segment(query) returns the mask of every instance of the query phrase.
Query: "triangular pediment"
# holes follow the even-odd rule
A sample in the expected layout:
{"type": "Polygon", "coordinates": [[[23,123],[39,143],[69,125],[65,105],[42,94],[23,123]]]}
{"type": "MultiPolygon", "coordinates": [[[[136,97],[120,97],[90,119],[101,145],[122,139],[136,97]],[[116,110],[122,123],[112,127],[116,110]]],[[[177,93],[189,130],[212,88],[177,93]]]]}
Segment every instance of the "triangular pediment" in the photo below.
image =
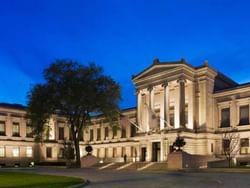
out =
{"type": "Polygon", "coordinates": [[[146,69],[140,73],[138,75],[134,76],[133,80],[136,80],[144,78],[154,76],[152,75],[156,75],[165,72],[163,73],[170,71],[171,71],[180,67],[184,65],[182,64],[171,64],[165,63],[167,64],[159,64],[153,65],[146,69]]]}

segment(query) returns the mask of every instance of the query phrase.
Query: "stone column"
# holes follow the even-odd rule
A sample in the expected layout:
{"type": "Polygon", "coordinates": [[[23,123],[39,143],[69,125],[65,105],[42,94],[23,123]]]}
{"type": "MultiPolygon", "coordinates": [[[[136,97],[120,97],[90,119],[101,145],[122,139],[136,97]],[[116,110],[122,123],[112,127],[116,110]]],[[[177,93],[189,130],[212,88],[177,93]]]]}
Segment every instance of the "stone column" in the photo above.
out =
{"type": "Polygon", "coordinates": [[[154,107],[154,95],[153,88],[152,86],[148,88],[149,95],[148,96],[148,102],[147,106],[148,110],[148,123],[146,129],[146,131],[149,131],[152,126],[153,120],[152,122],[152,117],[154,114],[153,115],[154,109],[153,111],[154,107]]]}
{"type": "Polygon", "coordinates": [[[137,123],[141,128],[142,124],[141,117],[141,113],[142,109],[140,108],[142,108],[141,101],[142,101],[141,96],[141,91],[139,90],[137,90],[137,123]]]}
{"type": "Polygon", "coordinates": [[[169,117],[169,90],[168,83],[166,82],[162,85],[164,89],[164,124],[166,128],[169,124],[170,126],[169,117]]]}
{"type": "Polygon", "coordinates": [[[189,129],[193,129],[194,123],[194,96],[195,92],[194,89],[194,85],[192,81],[189,85],[188,103],[188,127],[189,129]]]}
{"type": "Polygon", "coordinates": [[[182,79],[182,78],[178,80],[179,86],[179,115],[180,123],[180,127],[185,127],[185,81],[186,83],[185,79],[182,79]]]}
{"type": "Polygon", "coordinates": [[[179,86],[176,85],[174,88],[174,94],[173,96],[175,105],[174,103],[174,128],[179,128],[180,126],[180,121],[179,117],[180,111],[179,109],[180,105],[179,106],[180,102],[179,97],[180,93],[179,90],[180,90],[179,86]]]}

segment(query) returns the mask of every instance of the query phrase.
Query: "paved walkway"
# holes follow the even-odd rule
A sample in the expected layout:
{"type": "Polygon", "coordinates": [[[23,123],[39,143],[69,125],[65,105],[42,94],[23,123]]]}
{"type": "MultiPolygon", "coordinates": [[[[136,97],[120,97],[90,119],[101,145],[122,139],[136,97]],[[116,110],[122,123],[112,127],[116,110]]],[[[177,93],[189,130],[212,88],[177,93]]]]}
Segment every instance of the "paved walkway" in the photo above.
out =
{"type": "MultiPolygon", "coordinates": [[[[192,171],[184,172],[178,171],[144,172],[125,171],[105,170],[100,171],[95,169],[77,169],[55,168],[38,167],[33,169],[14,169],[18,171],[35,173],[46,174],[60,175],[69,176],[75,176],[84,178],[90,180],[90,184],[85,187],[88,188],[250,188],[250,173],[236,173],[214,172],[198,172],[192,171]]],[[[6,169],[0,169],[1,171],[6,169]]]]}

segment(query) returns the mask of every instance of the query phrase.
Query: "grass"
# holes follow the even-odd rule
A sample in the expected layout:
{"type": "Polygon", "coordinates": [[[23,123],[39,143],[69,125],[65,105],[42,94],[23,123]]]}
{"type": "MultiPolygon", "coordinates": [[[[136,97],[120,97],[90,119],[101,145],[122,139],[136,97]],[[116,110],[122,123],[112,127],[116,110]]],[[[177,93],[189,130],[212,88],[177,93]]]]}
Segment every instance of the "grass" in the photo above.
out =
{"type": "Polygon", "coordinates": [[[27,173],[11,172],[0,172],[0,188],[10,188],[8,187],[15,188],[65,188],[76,184],[83,183],[83,180],[79,178],[69,177],[59,176],[45,175],[31,174],[27,173]]]}

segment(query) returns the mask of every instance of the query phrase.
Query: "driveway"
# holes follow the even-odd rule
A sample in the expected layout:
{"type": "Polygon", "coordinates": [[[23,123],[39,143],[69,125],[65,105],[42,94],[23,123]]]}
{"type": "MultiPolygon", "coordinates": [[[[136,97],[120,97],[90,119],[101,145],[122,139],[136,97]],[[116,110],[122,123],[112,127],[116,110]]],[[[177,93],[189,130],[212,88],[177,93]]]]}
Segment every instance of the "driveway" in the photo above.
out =
{"type": "MultiPolygon", "coordinates": [[[[235,173],[211,172],[179,171],[172,171],[150,172],[121,171],[109,170],[83,169],[71,169],[61,168],[41,167],[37,167],[33,169],[10,169],[13,171],[18,171],[34,173],[45,174],[61,175],[66,176],[72,176],[81,177],[90,181],[90,184],[85,187],[88,188],[250,188],[250,183],[249,179],[250,177],[250,173],[235,173]]],[[[8,169],[0,169],[0,171],[6,170],[8,169]]]]}

